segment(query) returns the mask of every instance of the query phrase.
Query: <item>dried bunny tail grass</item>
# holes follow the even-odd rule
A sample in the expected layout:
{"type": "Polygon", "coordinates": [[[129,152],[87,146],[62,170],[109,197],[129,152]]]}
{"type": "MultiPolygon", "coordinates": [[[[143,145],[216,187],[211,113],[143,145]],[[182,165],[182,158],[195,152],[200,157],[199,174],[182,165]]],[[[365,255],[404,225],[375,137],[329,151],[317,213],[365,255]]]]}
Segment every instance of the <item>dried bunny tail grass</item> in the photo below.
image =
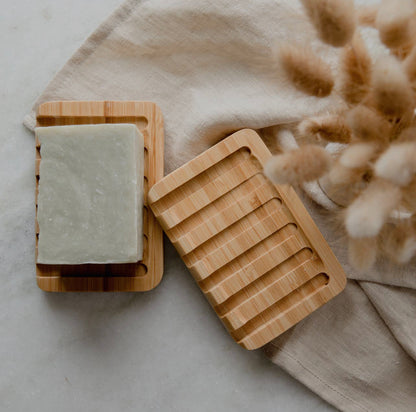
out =
{"type": "Polygon", "coordinates": [[[298,129],[299,133],[303,136],[312,136],[317,140],[325,140],[325,141],[341,143],[345,144],[350,142],[351,136],[351,131],[345,123],[344,118],[338,115],[327,115],[325,116],[312,117],[304,120],[299,124],[298,129]]]}
{"type": "Polygon", "coordinates": [[[407,112],[400,117],[395,117],[389,118],[392,126],[392,131],[390,137],[390,141],[395,141],[400,138],[400,137],[407,129],[412,127],[412,125],[414,118],[414,107],[410,106],[407,112]]]}
{"type": "MultiPolygon", "coordinates": [[[[408,77],[411,82],[412,82],[414,90],[416,91],[416,47],[415,45],[410,53],[403,62],[402,65],[403,63],[404,70],[408,77]]],[[[416,25],[416,21],[414,24],[416,25]]]]}
{"type": "Polygon", "coordinates": [[[365,171],[358,169],[347,168],[340,163],[338,158],[338,160],[334,162],[329,172],[321,178],[319,180],[319,186],[328,197],[334,202],[340,206],[347,207],[351,202],[363,189],[367,184],[364,179],[365,171]]]}
{"type": "Polygon", "coordinates": [[[314,145],[306,145],[297,149],[280,155],[274,156],[266,163],[264,170],[266,176],[276,184],[301,184],[299,183],[315,180],[327,172],[331,162],[330,156],[324,149],[314,145]]]}
{"type": "Polygon", "coordinates": [[[352,203],[346,211],[345,224],[347,232],[352,238],[361,238],[374,237],[378,235],[383,226],[393,209],[397,207],[401,199],[401,192],[399,188],[391,183],[380,179],[374,179],[368,186],[352,203]]]}
{"type": "Polygon", "coordinates": [[[404,188],[402,190],[402,197],[403,197],[402,201],[403,205],[408,211],[412,213],[416,213],[416,177],[411,183],[404,188]]]}
{"type": "Polygon", "coordinates": [[[415,5],[412,0],[384,0],[380,5],[376,20],[376,27],[379,32],[380,40],[388,47],[393,50],[409,51],[414,41],[414,28],[412,21],[415,11],[415,5]]]}
{"type": "Polygon", "coordinates": [[[374,169],[376,175],[400,186],[408,186],[415,176],[416,170],[416,142],[404,142],[390,146],[379,158],[375,164],[374,169]]]}
{"type": "Polygon", "coordinates": [[[377,144],[365,142],[352,144],[346,148],[342,154],[339,159],[340,164],[346,168],[355,169],[362,169],[368,167],[370,162],[373,158],[378,149],[377,144]]]}
{"type": "Polygon", "coordinates": [[[351,43],[346,46],[342,51],[341,55],[340,82],[340,90],[341,94],[347,103],[353,104],[357,104],[362,101],[364,97],[368,94],[371,84],[371,80],[372,60],[362,39],[358,32],[356,33],[351,43]]]}
{"type": "Polygon", "coordinates": [[[306,10],[309,17],[317,31],[320,38],[323,42],[336,47],[341,47],[350,41],[356,28],[356,18],[354,4],[353,0],[303,0],[302,2],[306,10]]]}
{"type": "Polygon", "coordinates": [[[342,205],[348,205],[351,201],[367,184],[366,177],[371,169],[371,162],[378,150],[378,145],[371,143],[355,143],[347,147],[333,164],[329,172],[324,178],[320,180],[321,185],[326,187],[322,189],[333,199],[338,199],[337,203],[342,203],[342,205]]]}
{"type": "Polygon", "coordinates": [[[403,222],[396,225],[389,225],[382,230],[381,237],[381,243],[382,249],[389,259],[399,264],[404,264],[409,263],[416,253],[416,234],[410,222],[403,222]]]}
{"type": "Polygon", "coordinates": [[[363,105],[359,105],[348,112],[346,119],[346,123],[351,129],[355,137],[364,141],[388,142],[392,127],[390,123],[382,116],[375,111],[363,105]]]}
{"type": "Polygon", "coordinates": [[[412,109],[414,102],[411,85],[407,77],[398,60],[392,56],[383,56],[376,64],[373,71],[373,95],[376,106],[381,112],[387,116],[393,116],[400,117],[406,115],[412,109]]]}
{"type": "Polygon", "coordinates": [[[361,239],[349,238],[348,241],[348,251],[349,261],[352,266],[356,269],[362,272],[368,271],[375,264],[377,256],[378,250],[378,242],[376,236],[371,238],[359,238],[361,239]]]}
{"type": "Polygon", "coordinates": [[[396,142],[416,142],[416,126],[412,126],[414,127],[409,127],[403,130],[397,138],[396,142]]]}
{"type": "Polygon", "coordinates": [[[377,4],[372,4],[374,5],[364,6],[358,7],[357,11],[358,23],[359,25],[364,26],[375,27],[378,11],[379,5],[377,4]]]}
{"type": "Polygon", "coordinates": [[[330,66],[318,56],[309,49],[297,46],[290,46],[286,45],[279,48],[278,55],[280,61],[283,69],[286,75],[295,86],[297,88],[307,94],[319,97],[324,97],[330,94],[334,86],[334,82],[330,66]]]}
{"type": "Polygon", "coordinates": [[[341,163],[339,159],[333,164],[328,174],[328,178],[331,185],[337,188],[341,187],[345,187],[346,185],[350,185],[354,184],[358,182],[362,179],[363,174],[361,170],[354,169],[347,167],[341,163]]]}

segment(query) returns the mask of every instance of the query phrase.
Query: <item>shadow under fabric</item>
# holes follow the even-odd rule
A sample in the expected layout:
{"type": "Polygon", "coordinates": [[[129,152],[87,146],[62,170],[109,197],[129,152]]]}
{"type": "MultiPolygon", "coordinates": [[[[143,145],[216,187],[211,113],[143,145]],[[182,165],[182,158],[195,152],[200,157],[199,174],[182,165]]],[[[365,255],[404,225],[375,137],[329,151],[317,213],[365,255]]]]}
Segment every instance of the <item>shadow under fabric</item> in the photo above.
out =
{"type": "MultiPolygon", "coordinates": [[[[246,127],[259,130],[269,128],[264,135],[273,152],[276,139],[272,126],[281,127],[322,111],[337,103],[332,100],[304,96],[285,82],[272,62],[271,51],[276,42],[309,40],[316,37],[298,1],[282,0],[241,1],[219,0],[214,2],[175,0],[168,2],[160,0],[146,1],[128,0],[101,25],[67,63],[38,99],[34,109],[25,119],[24,124],[33,131],[35,124],[35,109],[38,104],[50,100],[145,100],[157,102],[165,118],[167,172],[172,171],[233,131],[246,127]]],[[[303,196],[308,209],[349,276],[347,288],[343,293],[264,348],[266,356],[330,403],[343,411],[416,411],[416,287],[415,264],[400,269],[383,262],[365,275],[358,274],[348,265],[345,244],[329,221],[327,210],[303,196]]],[[[320,52],[322,47],[316,39],[312,45],[320,52]]],[[[326,53],[326,58],[334,63],[336,56],[326,53]]]]}

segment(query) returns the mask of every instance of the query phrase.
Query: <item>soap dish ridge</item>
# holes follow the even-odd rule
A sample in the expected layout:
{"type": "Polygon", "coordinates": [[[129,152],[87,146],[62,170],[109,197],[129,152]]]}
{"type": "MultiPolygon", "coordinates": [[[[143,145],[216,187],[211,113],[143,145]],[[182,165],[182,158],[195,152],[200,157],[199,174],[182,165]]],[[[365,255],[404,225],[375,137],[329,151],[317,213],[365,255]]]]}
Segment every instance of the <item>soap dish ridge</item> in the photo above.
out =
{"type": "Polygon", "coordinates": [[[234,340],[247,349],[256,349],[271,341],[342,291],[346,282],[345,273],[294,190],[288,186],[274,186],[263,173],[263,167],[271,154],[257,133],[246,128],[230,136],[164,178],[149,190],[149,205],[201,289],[234,340]]]}

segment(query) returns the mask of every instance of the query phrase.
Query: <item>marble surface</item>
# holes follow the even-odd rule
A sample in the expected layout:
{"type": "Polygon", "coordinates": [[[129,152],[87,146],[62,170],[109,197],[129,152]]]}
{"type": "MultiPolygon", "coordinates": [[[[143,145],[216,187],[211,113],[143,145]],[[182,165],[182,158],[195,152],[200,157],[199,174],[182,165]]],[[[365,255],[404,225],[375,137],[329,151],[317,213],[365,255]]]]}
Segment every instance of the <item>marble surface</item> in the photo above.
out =
{"type": "Polygon", "coordinates": [[[333,409],[303,386],[270,362],[259,352],[247,352],[233,342],[195,284],[171,245],[165,239],[165,273],[163,281],[154,291],[141,294],[47,294],[38,289],[35,282],[34,251],[35,236],[34,231],[34,137],[21,124],[23,117],[46,84],[94,28],[119,4],[121,0],[14,0],[3,7],[0,17],[1,90],[0,209],[0,258],[1,276],[0,299],[0,411],[7,411],[158,411],[328,411],[333,409]]]}

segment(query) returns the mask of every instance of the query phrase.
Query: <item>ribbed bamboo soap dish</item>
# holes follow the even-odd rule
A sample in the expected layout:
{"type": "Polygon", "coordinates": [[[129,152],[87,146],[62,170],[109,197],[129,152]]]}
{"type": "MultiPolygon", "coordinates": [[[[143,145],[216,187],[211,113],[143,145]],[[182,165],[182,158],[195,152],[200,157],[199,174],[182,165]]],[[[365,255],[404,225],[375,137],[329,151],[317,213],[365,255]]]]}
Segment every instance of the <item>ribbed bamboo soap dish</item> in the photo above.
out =
{"type": "MultiPolygon", "coordinates": [[[[163,233],[161,228],[147,204],[147,194],[150,187],[163,177],[164,169],[164,160],[163,156],[164,148],[163,121],[161,111],[154,103],[148,102],[124,101],[58,101],[44,103],[39,106],[37,114],[37,126],[51,126],[114,123],[132,123],[143,133],[144,141],[144,198],[143,221],[143,259],[138,263],[110,264],[52,265],[36,264],[37,283],[39,287],[46,291],[68,292],[73,291],[144,291],[154,288],[161,280],[163,273],[163,233]]],[[[36,204],[37,200],[41,157],[40,144],[37,139],[36,144],[36,204]]],[[[36,255],[39,233],[39,227],[36,220],[36,255]]]]}
{"type": "Polygon", "coordinates": [[[263,166],[271,154],[259,136],[253,130],[242,130],[230,136],[164,178],[152,187],[148,195],[150,207],[192,274],[194,278],[235,341],[247,349],[255,349],[264,345],[294,325],[342,291],[346,282],[346,277],[339,263],[293,189],[286,186],[275,186],[262,174],[263,166]]]}

